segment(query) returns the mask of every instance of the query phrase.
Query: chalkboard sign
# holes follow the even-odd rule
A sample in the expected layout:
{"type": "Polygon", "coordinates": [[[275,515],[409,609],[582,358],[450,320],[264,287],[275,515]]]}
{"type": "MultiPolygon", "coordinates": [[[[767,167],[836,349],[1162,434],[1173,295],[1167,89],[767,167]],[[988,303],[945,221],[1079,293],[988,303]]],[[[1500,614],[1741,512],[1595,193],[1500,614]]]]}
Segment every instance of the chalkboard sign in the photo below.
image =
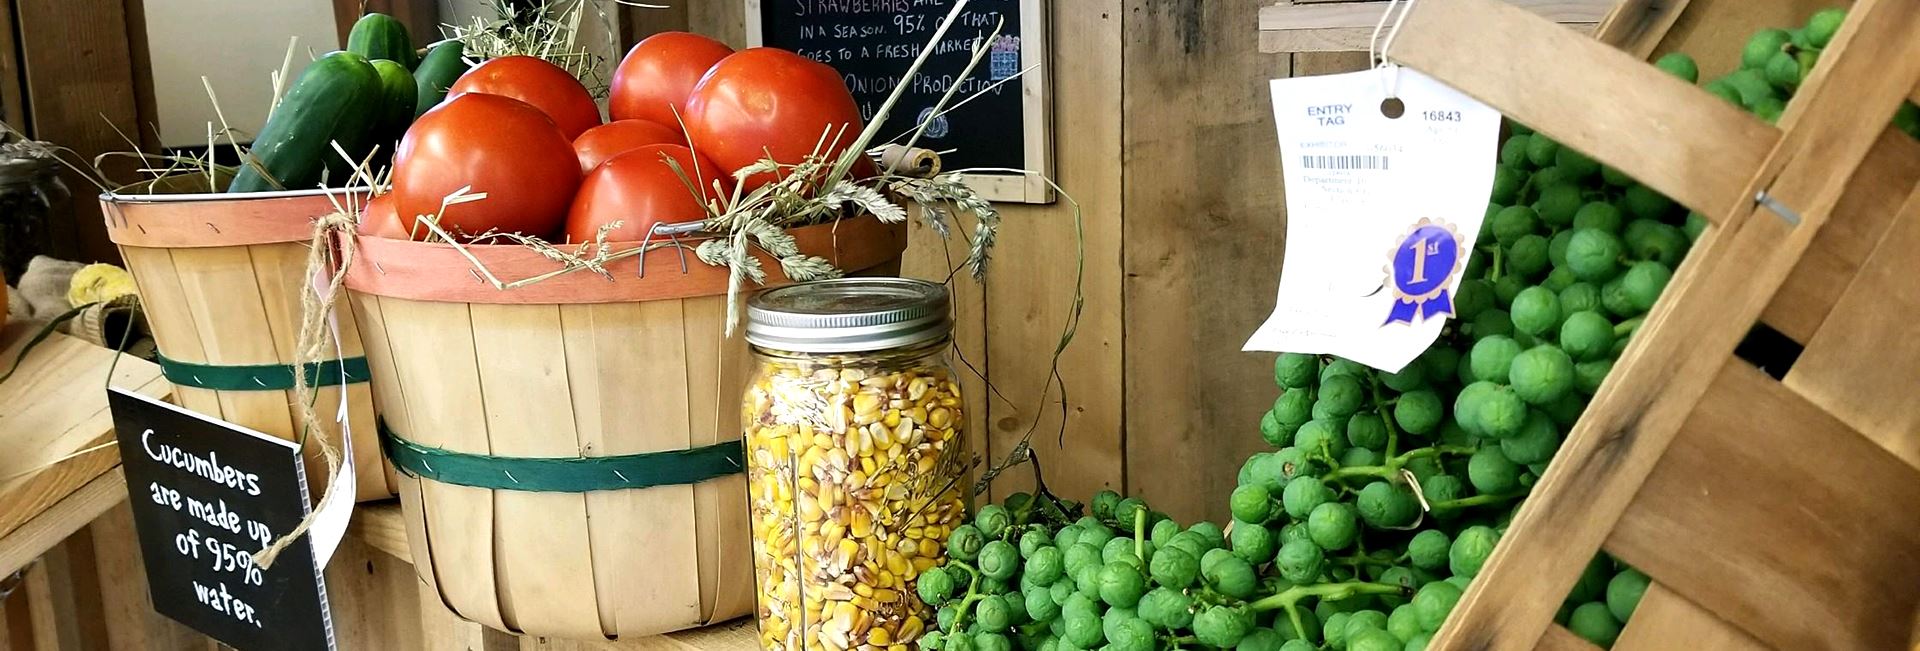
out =
{"type": "Polygon", "coordinates": [[[748,39],[754,44],[788,49],[836,68],[860,105],[863,119],[869,120],[898,85],[908,88],[876,135],[876,144],[885,144],[924,121],[928,126],[914,145],[941,152],[943,169],[1000,168],[1027,172],[968,174],[967,182],[989,200],[1037,203],[1053,201],[1051,189],[1040,178],[1051,173],[1051,115],[1047,92],[1045,8],[1040,0],[972,0],[935,47],[934,54],[911,81],[903,77],[953,6],[953,0],[747,0],[748,39]],[[978,42],[984,42],[990,53],[964,79],[960,79],[978,42]],[[933,107],[957,85],[948,111],[935,116],[933,107]]]}
{"type": "Polygon", "coordinates": [[[299,537],[266,571],[253,564],[251,554],[298,524],[308,510],[305,470],[297,447],[292,443],[116,388],[108,393],[152,601],[157,611],[240,651],[283,649],[325,651],[335,648],[323,578],[318,571],[308,536],[299,537]]]}

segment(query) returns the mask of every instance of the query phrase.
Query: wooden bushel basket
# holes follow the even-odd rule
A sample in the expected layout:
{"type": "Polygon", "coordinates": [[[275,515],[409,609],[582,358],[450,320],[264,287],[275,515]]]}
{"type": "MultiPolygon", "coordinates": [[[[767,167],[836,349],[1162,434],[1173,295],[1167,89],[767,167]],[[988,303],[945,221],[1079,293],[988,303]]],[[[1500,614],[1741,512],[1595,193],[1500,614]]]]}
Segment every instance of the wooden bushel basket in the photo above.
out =
{"type": "MultiPolygon", "coordinates": [[[[742,337],[725,337],[727,273],[669,247],[647,252],[643,275],[638,255],[607,264],[607,277],[584,269],[504,291],[483,278],[453,245],[363,237],[345,282],[370,362],[390,445],[414,445],[487,460],[562,462],[720,448],[740,440],[739,402],[750,360],[742,337]]],[[[745,477],[734,470],[692,483],[621,476],[647,488],[537,489],[524,473],[487,487],[430,479],[401,471],[400,493],[415,570],[455,614],[507,632],[577,639],[628,638],[669,632],[747,615],[754,602],[745,477]]],[[[905,227],[865,216],[793,230],[800,248],[854,274],[896,274],[906,239],[905,227]]],[[[519,244],[465,247],[498,278],[511,281],[553,271],[559,264],[519,244]]],[[[775,260],[763,258],[769,285],[788,283],[775,260]]]]}
{"type": "MultiPolygon", "coordinates": [[[[336,211],[335,202],[346,203],[348,190],[311,190],[239,194],[142,194],[185,184],[181,177],[143,183],[99,196],[107,227],[137,285],[143,308],[179,405],[288,440],[299,440],[300,420],[291,387],[298,326],[303,316],[302,295],[309,283],[307,261],[315,220],[336,211]]],[[[380,455],[372,391],[361,371],[345,388],[354,445],[358,501],[385,500],[395,495],[396,479],[380,455]]],[[[331,358],[316,371],[315,404],[330,440],[340,441],[339,425],[333,416],[340,402],[339,361],[331,358]]],[[[361,345],[350,311],[338,310],[341,354],[349,370],[360,366],[361,345]]],[[[310,489],[316,501],[326,488],[326,465],[318,444],[305,446],[310,489]]]]}

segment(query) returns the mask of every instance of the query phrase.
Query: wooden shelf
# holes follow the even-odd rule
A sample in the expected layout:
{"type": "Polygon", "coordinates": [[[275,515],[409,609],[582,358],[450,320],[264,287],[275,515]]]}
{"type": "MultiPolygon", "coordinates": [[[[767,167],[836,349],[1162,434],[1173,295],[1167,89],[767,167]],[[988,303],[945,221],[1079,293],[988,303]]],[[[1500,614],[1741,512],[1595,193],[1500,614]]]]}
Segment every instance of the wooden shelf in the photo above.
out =
{"type": "MultiPolygon", "coordinates": [[[[759,647],[756,629],[750,617],[705,627],[658,636],[616,642],[582,641],[515,636],[459,620],[441,606],[430,593],[422,596],[420,608],[435,608],[441,612],[431,614],[436,618],[452,621],[466,639],[481,638],[486,649],[513,648],[528,651],[756,651],[759,647]]],[[[359,504],[347,535],[403,564],[411,571],[411,554],[406,537],[406,528],[399,504],[395,501],[359,504]]],[[[427,589],[416,580],[417,588],[427,589]]]]}
{"type": "Polygon", "coordinates": [[[172,393],[156,365],[131,356],[118,356],[115,352],[55,332],[22,357],[18,357],[40,324],[16,322],[0,330],[0,365],[19,358],[19,366],[0,387],[0,447],[9,451],[0,462],[0,518],[0,576],[12,573],[83,527],[126,497],[118,454],[113,445],[113,425],[105,388],[110,372],[112,385],[163,399],[172,393]]]}
{"type": "MultiPolygon", "coordinates": [[[[1261,8],[1259,15],[1260,51],[1264,53],[1308,52],[1366,52],[1376,24],[1390,3],[1384,0],[1331,2],[1304,0],[1281,0],[1261,8]]],[[[1505,0],[1508,2],[1584,33],[1591,32],[1618,0],[1505,0]]]]}

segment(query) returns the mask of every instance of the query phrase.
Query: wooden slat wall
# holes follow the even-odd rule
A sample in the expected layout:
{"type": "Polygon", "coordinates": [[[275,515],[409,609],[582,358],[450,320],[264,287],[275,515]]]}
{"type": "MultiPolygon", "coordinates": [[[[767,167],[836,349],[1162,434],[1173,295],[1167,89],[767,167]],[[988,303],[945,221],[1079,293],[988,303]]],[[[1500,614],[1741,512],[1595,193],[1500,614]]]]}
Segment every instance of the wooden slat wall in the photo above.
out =
{"type": "MultiPolygon", "coordinates": [[[[31,136],[71,148],[87,161],[103,152],[129,150],[128,142],[113,129],[117,126],[136,138],[133,125],[144,124],[138,95],[127,8],[122,0],[12,0],[13,26],[18,37],[27,103],[25,114],[31,136]]],[[[100,215],[94,183],[66,170],[61,175],[73,197],[56,203],[50,221],[55,254],[70,258],[116,261],[120,258],[108,238],[100,215]]],[[[106,169],[110,178],[131,178],[133,164],[113,163],[106,169]]]]}
{"type": "Polygon", "coordinates": [[[1130,0],[1126,18],[1123,158],[1125,313],[1126,459],[1128,489],[1180,518],[1227,519],[1224,496],[1233,489],[1240,461],[1267,447],[1258,434],[1258,420],[1277,395],[1271,374],[1272,355],[1239,352],[1247,337],[1272,310],[1284,240],[1284,206],[1268,79],[1364,69],[1365,53],[1261,54],[1258,47],[1257,2],[1215,3],[1130,0]]]}
{"type": "MultiPolygon", "coordinates": [[[[1240,353],[1238,348],[1271,309],[1284,233],[1284,214],[1266,80],[1295,74],[1322,74],[1363,68],[1363,53],[1259,54],[1256,24],[1259,3],[1132,0],[1049,3],[1057,180],[1080,203],[1085,239],[1084,309],[1074,342],[1058,365],[1068,393],[1064,411],[1058,385],[1039,401],[1049,376],[1051,351],[1069,312],[1075,268],[1072,204],[1001,205],[1004,222],[985,291],[957,280],[961,350],[999,392],[967,386],[976,415],[974,448],[997,460],[1030,429],[1051,490],[1079,500],[1104,487],[1136,494],[1180,518],[1226,518],[1224,498],[1241,461],[1262,447],[1256,423],[1274,398],[1269,354],[1240,353]]],[[[737,46],[745,41],[742,1],[673,3],[670,9],[623,8],[624,43],[667,29],[699,31],[737,46]]],[[[945,251],[920,242],[918,229],[904,268],[910,276],[944,276],[945,251]]],[[[995,482],[993,496],[1031,488],[1031,473],[1022,469],[995,482]]]]}

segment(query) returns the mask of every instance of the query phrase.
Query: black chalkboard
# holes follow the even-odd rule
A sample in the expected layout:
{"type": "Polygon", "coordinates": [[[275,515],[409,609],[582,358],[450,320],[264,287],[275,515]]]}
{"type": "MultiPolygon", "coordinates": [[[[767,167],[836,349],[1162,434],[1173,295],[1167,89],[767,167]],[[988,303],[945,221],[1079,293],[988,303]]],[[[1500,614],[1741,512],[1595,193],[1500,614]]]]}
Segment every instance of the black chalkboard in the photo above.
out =
{"type": "MultiPolygon", "coordinates": [[[[953,5],[952,0],[759,0],[760,44],[794,51],[839,70],[868,121],[885,101],[953,5]]],[[[924,119],[965,69],[974,43],[1000,29],[988,55],[961,84],[949,106],[1021,71],[1021,25],[1021,0],[973,0],[955,24],[949,28],[920,74],[907,82],[908,88],[875,138],[880,145],[908,131],[924,119]]],[[[987,167],[1029,169],[1024,127],[1023,80],[1016,79],[1000,85],[932,122],[915,145],[942,152],[944,169],[987,167]]]]}
{"type": "Polygon", "coordinates": [[[152,601],[157,611],[240,651],[275,649],[328,651],[334,644],[323,579],[316,568],[309,538],[304,535],[286,549],[268,571],[253,565],[251,556],[275,537],[294,528],[307,512],[307,484],[298,449],[292,443],[119,389],[109,389],[109,398],[152,601]]]}

